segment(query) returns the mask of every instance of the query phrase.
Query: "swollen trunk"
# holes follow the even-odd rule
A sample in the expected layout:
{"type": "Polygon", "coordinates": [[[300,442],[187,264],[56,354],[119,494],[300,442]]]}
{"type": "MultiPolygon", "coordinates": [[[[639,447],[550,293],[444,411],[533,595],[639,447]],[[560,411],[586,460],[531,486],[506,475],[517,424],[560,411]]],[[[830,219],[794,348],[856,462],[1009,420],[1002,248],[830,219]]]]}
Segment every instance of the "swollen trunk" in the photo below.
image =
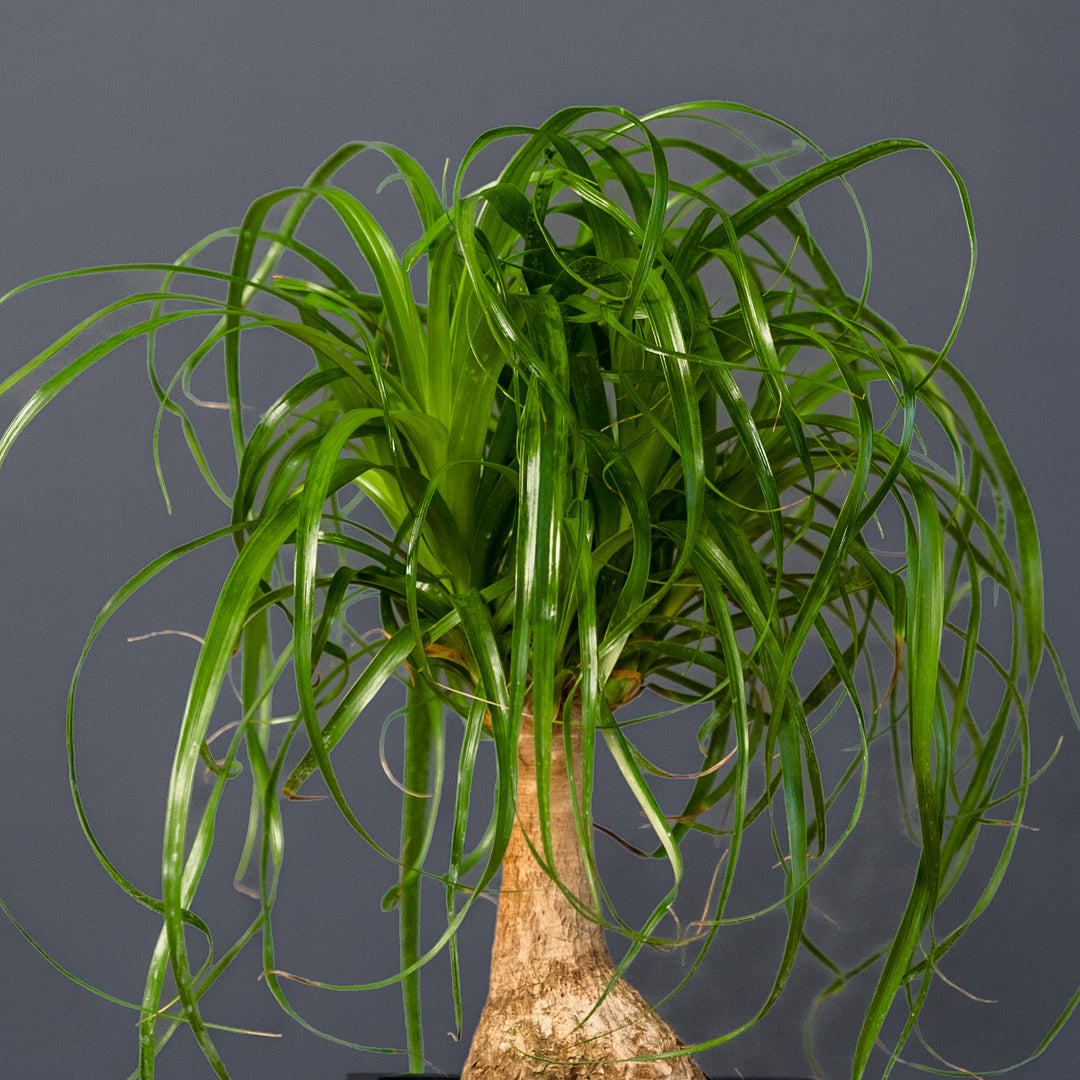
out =
{"type": "MultiPolygon", "coordinates": [[[[614,971],[602,929],[579,913],[535,860],[525,838],[526,834],[538,852],[543,852],[536,794],[536,773],[532,723],[526,716],[519,745],[518,815],[504,861],[487,1002],[481,1016],[461,1080],[581,1080],[598,1077],[607,1080],[704,1080],[703,1075],[687,1057],[631,1062],[623,1059],[667,1052],[682,1046],[674,1032],[630,985],[620,980],[597,1008],[597,1004],[614,971]]],[[[587,898],[589,891],[574,816],[560,724],[555,727],[551,767],[550,812],[553,856],[560,878],[573,894],[587,898]]],[[[580,765],[580,728],[574,728],[573,752],[580,765]]]]}

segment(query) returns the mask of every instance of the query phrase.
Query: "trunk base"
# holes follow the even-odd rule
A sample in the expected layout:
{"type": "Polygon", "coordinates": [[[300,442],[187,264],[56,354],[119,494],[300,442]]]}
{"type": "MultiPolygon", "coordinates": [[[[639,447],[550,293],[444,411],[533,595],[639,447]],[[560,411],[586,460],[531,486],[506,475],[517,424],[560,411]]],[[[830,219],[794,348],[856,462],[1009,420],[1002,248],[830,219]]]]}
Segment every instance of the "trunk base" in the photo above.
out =
{"type": "Polygon", "coordinates": [[[628,983],[620,980],[600,1005],[592,1011],[612,973],[595,967],[554,965],[543,974],[520,969],[514,992],[490,997],[479,1021],[462,1080],[643,1080],[706,1080],[688,1056],[650,1061],[627,1061],[622,1059],[669,1052],[682,1046],[672,1029],[628,983]]]}

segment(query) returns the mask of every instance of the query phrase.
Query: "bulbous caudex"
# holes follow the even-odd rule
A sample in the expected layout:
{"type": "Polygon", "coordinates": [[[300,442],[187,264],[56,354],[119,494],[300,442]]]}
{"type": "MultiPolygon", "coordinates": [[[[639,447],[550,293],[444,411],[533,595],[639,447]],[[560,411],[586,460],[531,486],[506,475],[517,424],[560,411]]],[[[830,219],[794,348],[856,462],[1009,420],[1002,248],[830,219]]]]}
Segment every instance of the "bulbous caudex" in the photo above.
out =
{"type": "MultiPolygon", "coordinates": [[[[533,723],[527,714],[523,720],[518,746],[517,818],[503,862],[488,997],[476,1030],[461,1080],[679,1080],[704,1080],[704,1075],[688,1056],[641,1060],[626,1060],[668,1053],[683,1046],[671,1027],[630,984],[620,978],[605,995],[615,970],[601,926],[584,915],[538,862],[535,853],[543,855],[533,723]]],[[[551,754],[549,808],[552,858],[561,884],[576,897],[589,897],[589,885],[577,829],[566,750],[567,741],[577,766],[572,769],[580,800],[581,746],[580,709],[573,707],[568,741],[560,723],[554,725],[551,754]]]]}

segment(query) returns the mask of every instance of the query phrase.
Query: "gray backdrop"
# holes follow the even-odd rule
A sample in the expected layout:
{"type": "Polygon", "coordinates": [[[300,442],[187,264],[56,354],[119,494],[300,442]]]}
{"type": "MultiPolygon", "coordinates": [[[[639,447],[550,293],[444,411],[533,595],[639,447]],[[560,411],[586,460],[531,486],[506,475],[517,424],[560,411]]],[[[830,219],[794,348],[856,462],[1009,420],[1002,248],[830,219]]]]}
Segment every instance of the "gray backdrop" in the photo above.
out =
{"type": "MultiPolygon", "coordinates": [[[[920,137],[947,153],[969,181],[982,245],[975,297],[955,353],[1003,429],[1043,527],[1048,622],[1074,678],[1080,586],[1073,552],[1079,524],[1073,438],[1079,374],[1066,312],[1076,310],[1076,59],[1080,28],[1073,3],[867,2],[419,2],[192,0],[182,4],[8,0],[0,22],[0,292],[33,276],[85,264],[171,258],[212,229],[237,222],[251,197],[299,181],[339,143],[357,138],[395,141],[437,175],[486,127],[539,122],[563,104],[615,102],[640,111],[677,100],[722,98],[755,104],[801,127],[832,153],[887,135],[920,137]]],[[[175,515],[165,514],[150,456],[153,402],[137,347],[103,365],[36,423],[0,471],[1,682],[0,897],[69,970],[122,998],[137,999],[155,921],[111,886],[86,847],[72,812],[64,763],[63,716],[68,677],[91,619],[114,587],[163,549],[222,523],[222,507],[201,488],[171,428],[164,439],[175,515]]],[[[939,989],[927,1032],[953,1060],[988,1071],[1027,1055],[1080,981],[1075,773],[1080,766],[1078,736],[1049,678],[1034,699],[1038,755],[1066,737],[1057,768],[1037,787],[1009,881],[945,974],[990,1005],[939,989]]],[[[162,798],[154,785],[168,761],[195,646],[179,637],[127,645],[126,636],[168,628],[201,631],[226,554],[210,552],[129,606],[93,656],[81,701],[80,767],[93,824],[122,869],[153,892],[162,798]]],[[[392,875],[349,845],[332,809],[315,805],[293,814],[283,905],[282,963],[342,983],[390,971],[392,919],[372,906],[392,875]]],[[[942,341],[962,270],[963,233],[946,177],[923,157],[882,162],[857,177],[878,246],[874,301],[912,336],[942,341]],[[939,274],[925,273],[926,245],[940,247],[939,274]]],[[[15,1078],[123,1078],[134,1066],[135,1016],[67,982],[0,918],[0,1072],[15,1078]]],[[[211,1019],[286,1034],[280,1039],[221,1036],[236,1077],[342,1077],[350,1069],[404,1066],[310,1037],[284,1020],[260,983],[254,953],[213,999],[211,1019]]],[[[74,321],[117,294],[117,284],[85,280],[34,292],[0,308],[0,378],[74,321]]],[[[746,1011],[737,979],[754,981],[754,954],[732,947],[671,1010],[687,1038],[707,1037],[746,1011]]],[[[805,997],[732,1046],[705,1057],[707,1068],[761,1075],[804,1071],[799,1023],[805,997]]],[[[298,1005],[334,1033],[377,1045],[403,1041],[395,991],[379,996],[295,994],[298,1005]]],[[[458,1069],[466,1048],[450,1040],[445,973],[439,967],[427,982],[429,1057],[444,1070],[458,1069]]],[[[204,904],[225,939],[251,916],[251,903],[228,888],[236,845],[228,839],[204,904]]],[[[844,872],[852,919],[875,926],[861,886],[889,873],[889,837],[844,872]]],[[[1080,1030],[1074,1023],[1050,1052],[1013,1074],[1024,1080],[1074,1077],[1080,1030]]],[[[852,1021],[841,1006],[825,1015],[818,1047],[829,1077],[844,1077],[852,1021]]],[[[466,934],[468,1027],[484,991],[483,947],[491,912],[480,912],[466,934]]],[[[250,404],[261,409],[303,358],[269,351],[250,404]]],[[[210,1075],[184,1036],[162,1053],[162,1078],[210,1075]]],[[[851,224],[837,225],[838,262],[855,273],[860,252],[851,224]]],[[[826,980],[802,964],[792,994],[815,994],[826,980]]],[[[672,971],[656,962],[656,986],[670,985],[672,971]]],[[[357,172],[357,190],[372,197],[371,176],[357,172]]]]}

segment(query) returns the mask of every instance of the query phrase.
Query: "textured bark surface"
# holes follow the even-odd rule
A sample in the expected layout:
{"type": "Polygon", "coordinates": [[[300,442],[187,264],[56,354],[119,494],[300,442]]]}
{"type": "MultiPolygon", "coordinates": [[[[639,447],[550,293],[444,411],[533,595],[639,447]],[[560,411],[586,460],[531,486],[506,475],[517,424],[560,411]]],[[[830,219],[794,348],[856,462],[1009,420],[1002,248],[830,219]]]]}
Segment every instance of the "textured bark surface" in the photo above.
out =
{"type": "MultiPolygon", "coordinates": [[[[535,861],[524,835],[542,852],[538,809],[532,724],[526,717],[519,746],[518,818],[504,862],[492,960],[489,993],[461,1080],[657,1080],[704,1080],[704,1075],[687,1056],[648,1062],[618,1061],[630,1057],[667,1052],[682,1045],[671,1028],[628,983],[621,981],[592,1013],[614,971],[602,929],[581,915],[535,861]]],[[[588,884],[573,813],[561,733],[557,725],[552,758],[550,791],[553,856],[561,879],[576,896],[588,897],[588,884]]]]}

